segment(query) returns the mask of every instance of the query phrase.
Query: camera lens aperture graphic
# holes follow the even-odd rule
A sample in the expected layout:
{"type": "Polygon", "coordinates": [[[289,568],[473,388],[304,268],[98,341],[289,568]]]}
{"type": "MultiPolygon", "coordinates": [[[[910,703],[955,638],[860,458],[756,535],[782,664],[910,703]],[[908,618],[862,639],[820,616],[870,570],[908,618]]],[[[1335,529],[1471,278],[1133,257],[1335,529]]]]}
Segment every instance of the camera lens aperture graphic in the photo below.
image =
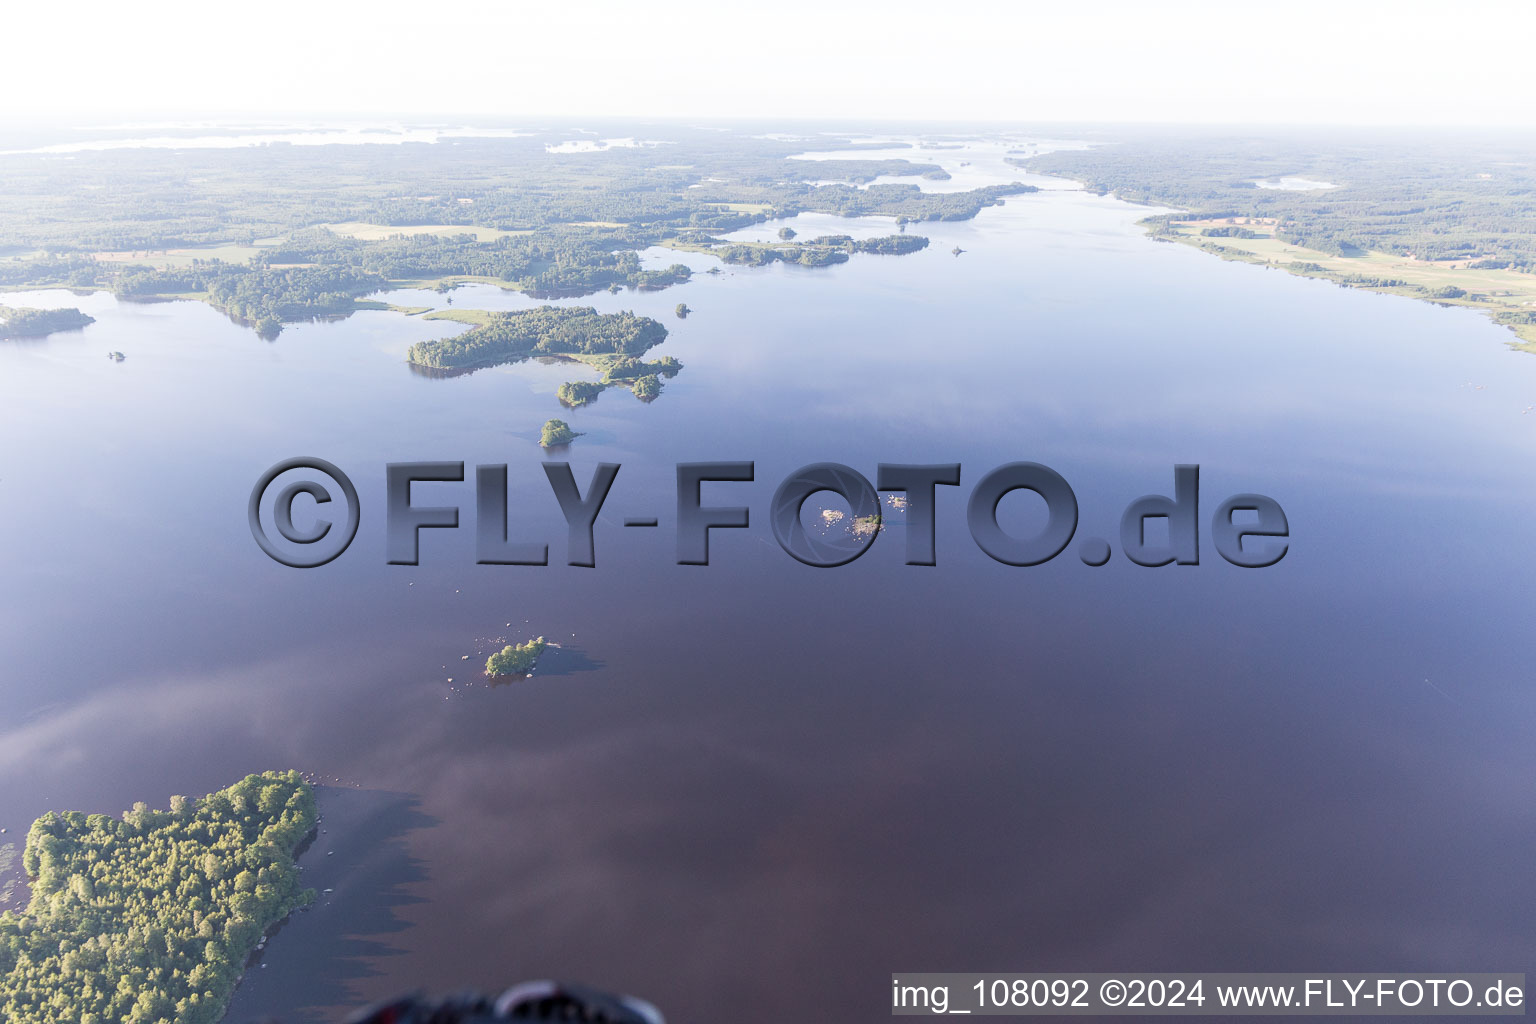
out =
{"type": "Polygon", "coordinates": [[[770,519],[774,535],[784,550],[802,563],[817,567],[836,567],[857,559],[873,542],[878,530],[853,528],[858,523],[878,523],[880,504],[874,488],[864,476],[846,466],[835,463],[817,463],[806,466],[786,477],[775,493],[771,506],[770,519]],[[819,537],[806,529],[801,519],[801,508],[810,496],[821,491],[831,491],[843,497],[850,506],[854,522],[846,529],[829,529],[819,537]]]}

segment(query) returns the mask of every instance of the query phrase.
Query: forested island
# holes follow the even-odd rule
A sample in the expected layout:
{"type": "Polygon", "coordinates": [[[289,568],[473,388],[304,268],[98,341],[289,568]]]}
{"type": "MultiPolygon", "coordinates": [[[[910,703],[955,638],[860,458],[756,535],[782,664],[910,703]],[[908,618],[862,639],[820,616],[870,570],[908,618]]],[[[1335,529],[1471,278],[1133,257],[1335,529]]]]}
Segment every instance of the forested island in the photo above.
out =
{"type": "Polygon", "coordinates": [[[573,297],[617,287],[653,290],[688,281],[692,271],[682,263],[651,270],[643,269],[636,249],[655,243],[657,237],[618,225],[554,227],[539,232],[499,233],[483,240],[476,232],[416,233],[404,230],[381,239],[356,238],[323,227],[302,231],[259,254],[266,266],[296,264],[336,267],[397,282],[450,283],[457,280],[489,281],[542,298],[573,297]]]}
{"type": "Polygon", "coordinates": [[[557,398],[571,409],[589,403],[609,387],[626,387],[643,400],[652,400],[661,393],[661,379],[674,377],[683,367],[674,356],[645,361],[639,357],[666,339],[668,330],[657,321],[628,312],[602,314],[592,307],[543,306],[511,313],[468,310],[433,314],[433,318],[459,320],[477,325],[453,338],[416,343],[408,350],[408,363],[424,372],[450,375],[536,357],[555,357],[581,362],[601,373],[599,380],[567,382],[558,389],[557,398]]]}
{"type": "Polygon", "coordinates": [[[457,337],[412,344],[407,359],[417,365],[441,369],[460,369],[487,366],[537,355],[592,355],[639,356],[666,339],[668,331],[660,322],[628,312],[602,314],[592,307],[564,307],[548,305],[514,312],[477,314],[482,323],[457,337]]]}
{"type": "Polygon", "coordinates": [[[709,253],[727,263],[751,266],[762,266],[775,262],[793,263],[803,266],[824,266],[847,262],[854,253],[902,255],[922,250],[930,243],[928,238],[914,235],[896,234],[867,240],[856,240],[846,235],[820,236],[801,243],[786,241],[778,243],[722,243],[714,239],[706,239],[686,244],[686,247],[709,253]]]}
{"type": "Polygon", "coordinates": [[[1132,201],[1176,208],[1179,212],[1153,215],[1142,222],[1154,238],[1191,245],[1226,259],[1263,265],[1349,287],[1369,289],[1478,310],[1516,333],[1515,346],[1536,352],[1536,167],[1519,143],[1487,135],[1435,140],[1314,133],[1308,136],[1202,136],[1134,135],[1091,149],[1048,153],[1027,162],[1031,170],[1079,179],[1090,190],[1132,201]]]}
{"type": "Polygon", "coordinates": [[[486,674],[493,678],[528,674],[533,670],[539,657],[547,647],[546,640],[542,636],[518,645],[508,645],[501,651],[489,656],[486,667],[486,674]]]}
{"type": "Polygon", "coordinates": [[[0,306],[0,338],[37,338],[64,331],[77,330],[95,322],[94,318],[83,313],[78,308],[44,309],[0,306]]]}
{"type": "Polygon", "coordinates": [[[25,911],[0,913],[0,1016],[9,1024],[52,1024],[59,1021],[136,1024],[209,1024],[221,1018],[247,963],[268,930],[315,897],[301,886],[293,856],[318,823],[313,789],[295,771],[258,774],[200,800],[172,796],[169,811],[151,810],[141,803],[120,817],[50,812],[30,826],[22,864],[31,881],[31,899],[25,911]]]}
{"type": "Polygon", "coordinates": [[[238,266],[218,261],[195,261],[189,267],[171,270],[132,269],[125,271],[112,282],[116,295],[127,298],[176,296],[200,298],[239,321],[253,325],[263,336],[275,336],[286,322],[324,316],[344,315],[354,310],[356,297],[388,286],[386,279],[375,273],[343,267],[306,266],[298,267],[238,266]]]}
{"type": "Polygon", "coordinates": [[[563,420],[553,418],[546,421],[541,431],[540,445],[546,448],[568,444],[581,434],[575,431],[563,420]]]}

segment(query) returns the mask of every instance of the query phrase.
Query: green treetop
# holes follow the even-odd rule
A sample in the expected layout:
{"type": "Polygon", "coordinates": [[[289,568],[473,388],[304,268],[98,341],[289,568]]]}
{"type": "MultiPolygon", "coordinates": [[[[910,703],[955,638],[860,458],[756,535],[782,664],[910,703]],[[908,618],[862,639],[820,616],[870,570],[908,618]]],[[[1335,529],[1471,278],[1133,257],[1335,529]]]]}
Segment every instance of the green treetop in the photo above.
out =
{"type": "Polygon", "coordinates": [[[40,1024],[58,1022],[210,1024],[220,1019],[248,959],[266,931],[315,897],[302,887],[293,854],[318,821],[313,790],[295,771],[251,776],[201,800],[173,796],[168,812],[138,804],[120,818],[76,812],[48,812],[30,827],[22,864],[32,881],[30,903],[24,911],[0,913],[0,1018],[10,1024],[40,1024]]]}
{"type": "Polygon", "coordinates": [[[558,419],[549,419],[542,428],[540,444],[544,447],[549,447],[568,443],[579,435],[565,421],[558,419]]]}
{"type": "Polygon", "coordinates": [[[488,659],[485,672],[491,677],[525,674],[532,670],[538,658],[548,644],[542,636],[518,645],[509,645],[488,659]]]}

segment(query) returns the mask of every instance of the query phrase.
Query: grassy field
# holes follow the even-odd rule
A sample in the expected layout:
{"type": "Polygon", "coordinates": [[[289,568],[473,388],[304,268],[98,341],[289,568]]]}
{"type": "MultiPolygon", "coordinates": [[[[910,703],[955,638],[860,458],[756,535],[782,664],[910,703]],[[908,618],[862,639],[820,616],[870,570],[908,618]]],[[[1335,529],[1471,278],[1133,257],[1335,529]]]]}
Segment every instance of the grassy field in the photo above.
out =
{"type": "Polygon", "coordinates": [[[258,247],[232,244],[214,246],[161,250],[148,250],[93,253],[94,258],[102,262],[140,265],[163,269],[188,266],[197,260],[218,260],[230,263],[244,264],[261,251],[258,247]]]}
{"type": "Polygon", "coordinates": [[[483,326],[489,323],[495,318],[496,314],[485,310],[463,309],[443,309],[424,314],[421,319],[428,320],[447,320],[477,326],[483,326]]]}
{"type": "Polygon", "coordinates": [[[359,299],[354,301],[354,308],[358,310],[370,310],[389,311],[401,313],[407,316],[418,316],[427,312],[432,308],[425,306],[402,306],[374,300],[359,299]]]}
{"type": "Polygon", "coordinates": [[[404,278],[391,280],[392,287],[401,288],[414,288],[443,291],[467,284],[486,284],[508,291],[520,292],[523,290],[518,283],[505,281],[497,277],[470,275],[450,275],[436,278],[404,278]]]}
{"type": "MultiPolygon", "coordinates": [[[[1474,309],[1492,316],[1501,312],[1536,313],[1536,275],[1510,270],[1472,269],[1466,261],[1426,261],[1379,252],[1357,257],[1338,256],[1286,243],[1274,237],[1274,219],[1237,217],[1233,219],[1173,221],[1169,237],[1226,258],[1276,267],[1292,273],[1332,280],[1347,285],[1474,309]],[[1238,226],[1263,236],[1255,238],[1211,237],[1201,234],[1204,229],[1238,226]],[[1405,286],[1375,287],[1348,279],[1352,275],[1403,281],[1405,286]],[[1442,298],[1424,295],[1417,287],[1433,292],[1446,287],[1460,288],[1468,294],[1459,298],[1442,298]]],[[[1510,327],[1520,340],[1510,343],[1524,350],[1536,352],[1536,324],[1510,327]]]]}

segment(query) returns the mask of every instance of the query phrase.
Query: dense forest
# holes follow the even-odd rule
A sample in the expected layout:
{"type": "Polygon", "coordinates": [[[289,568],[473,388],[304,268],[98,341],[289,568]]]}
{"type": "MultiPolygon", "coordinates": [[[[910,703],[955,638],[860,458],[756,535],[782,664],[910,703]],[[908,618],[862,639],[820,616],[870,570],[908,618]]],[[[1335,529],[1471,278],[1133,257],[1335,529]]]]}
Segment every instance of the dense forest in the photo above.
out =
{"type": "MultiPolygon", "coordinates": [[[[713,235],[804,212],[892,217],[900,223],[966,219],[1012,195],[1036,191],[1022,183],[940,194],[877,178],[945,178],[939,166],[904,160],[860,158],[861,143],[824,140],[817,145],[847,148],[847,159],[795,160],[804,144],[674,127],[659,145],[571,155],[548,151],[562,136],[537,132],[528,138],[462,139],[446,145],[295,147],[225,150],[83,152],[63,161],[25,152],[0,155],[8,186],[0,202],[0,288],[53,285],[109,288],[126,297],[191,297],[205,300],[271,337],[286,321],[351,312],[357,298],[388,283],[442,286],[465,280],[494,282],[540,298],[575,297],[605,290],[662,288],[688,280],[691,271],[681,263],[649,270],[642,265],[640,251],[659,245],[709,249],[713,235]],[[374,228],[353,234],[327,227],[350,223],[374,228]]],[[[903,240],[879,249],[811,246],[771,257],[814,266],[841,261],[854,252],[912,252],[921,245],[903,240]]]]}
{"type": "Polygon", "coordinates": [[[602,314],[592,307],[541,306],[533,309],[488,315],[487,322],[455,337],[413,344],[407,353],[410,363],[438,369],[458,369],[491,365],[536,355],[615,355],[637,357],[666,339],[668,329],[657,321],[628,312],[602,314]]]}
{"type": "Polygon", "coordinates": [[[1136,135],[1090,149],[1052,152],[1029,161],[1030,170],[1079,179],[1092,190],[1132,201],[1175,207],[1199,218],[1275,218],[1278,223],[1277,238],[1339,256],[1378,251],[1425,260],[1477,260],[1491,266],[1536,270],[1536,165],[1528,146],[1491,136],[1425,138],[1316,131],[1304,138],[1275,135],[1241,137],[1136,135]],[[1303,191],[1258,186],[1288,176],[1337,186],[1303,191]]]}
{"type": "Polygon", "coordinates": [[[10,307],[0,306],[0,338],[32,338],[43,337],[56,332],[80,329],[95,322],[94,318],[83,313],[78,308],[66,308],[45,310],[22,307],[10,307]]]}
{"type": "Polygon", "coordinates": [[[677,263],[660,270],[643,270],[636,250],[656,243],[661,237],[627,229],[576,228],[507,236],[481,242],[473,234],[449,235],[403,232],[382,240],[367,241],[341,236],[322,228],[298,233],[257,257],[266,266],[300,264],[342,267],[396,281],[487,277],[518,288],[538,298],[585,295],[606,288],[627,286],[642,289],[657,289],[689,280],[690,268],[677,263]]]}
{"type": "Polygon", "coordinates": [[[220,1019],[247,962],[268,929],[314,898],[300,883],[293,853],[317,825],[314,791],[296,772],[258,774],[200,800],[172,797],[168,811],[150,810],[142,802],[119,818],[70,812],[45,814],[30,827],[22,864],[32,880],[30,903],[24,912],[0,914],[0,1018],[8,1024],[159,1024],[209,1024],[220,1019]]]}
{"type": "Polygon", "coordinates": [[[12,153],[0,157],[9,188],[0,197],[0,252],[44,251],[65,254],[148,251],[277,240],[322,223],[358,222],[387,226],[460,225],[521,232],[584,226],[732,230],[767,215],[789,216],[802,212],[904,216],[911,220],[964,219],[1005,195],[1035,191],[1024,184],[950,193],[923,193],[916,184],[883,182],[857,187],[878,177],[944,178],[939,166],[908,161],[859,159],[857,145],[828,138],[814,145],[849,150],[848,160],[789,160],[807,144],[675,127],[664,145],[568,156],[546,151],[556,133],[509,139],[461,139],[453,143],[388,146],[264,147],[259,149],[83,152],[64,162],[41,154],[12,153]]]}
{"type": "Polygon", "coordinates": [[[1536,352],[1536,158],[1519,140],[1483,135],[1404,138],[1357,132],[1347,136],[1314,131],[1306,137],[1136,136],[1088,150],[1050,153],[1032,160],[1030,169],[1079,178],[1093,191],[1179,209],[1143,220],[1153,238],[1194,245],[1221,258],[1264,264],[1347,287],[1384,291],[1443,304],[1472,308],[1516,333],[1515,347],[1536,352]]]}
{"type": "Polygon", "coordinates": [[[130,269],[114,279],[114,292],[121,297],[139,297],[178,294],[199,296],[236,319],[253,324],[264,336],[275,336],[285,321],[352,312],[356,297],[382,288],[387,284],[380,275],[339,267],[314,266],[274,268],[263,266],[240,266],[218,261],[196,261],[189,268],[164,270],[130,269]]]}

